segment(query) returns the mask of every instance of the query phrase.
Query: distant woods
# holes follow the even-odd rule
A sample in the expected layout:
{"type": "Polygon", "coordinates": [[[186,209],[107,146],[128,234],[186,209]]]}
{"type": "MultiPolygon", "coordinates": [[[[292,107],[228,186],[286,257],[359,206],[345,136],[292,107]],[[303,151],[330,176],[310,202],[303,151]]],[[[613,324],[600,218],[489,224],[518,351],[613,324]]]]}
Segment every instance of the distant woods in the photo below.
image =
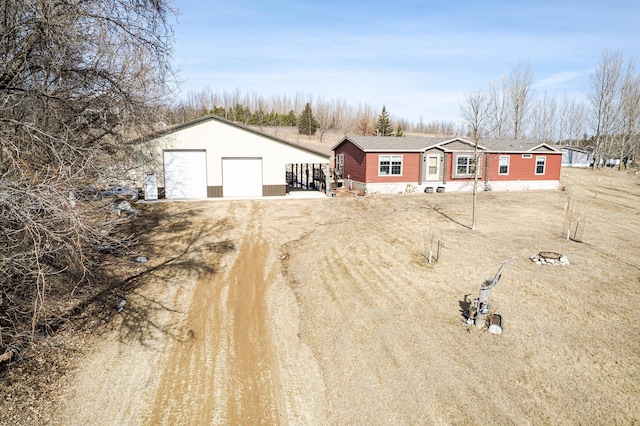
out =
{"type": "MultiPolygon", "coordinates": [[[[335,130],[350,134],[356,134],[366,136],[376,135],[379,129],[378,122],[382,111],[365,102],[356,106],[350,105],[343,99],[332,99],[328,100],[321,96],[315,96],[298,93],[292,96],[276,95],[267,98],[255,93],[243,93],[238,89],[232,92],[215,92],[208,88],[190,92],[185,99],[169,109],[166,119],[169,124],[183,123],[210,114],[214,114],[232,121],[255,127],[300,126],[299,120],[308,104],[316,124],[314,133],[322,137],[327,131],[335,130]]],[[[430,134],[453,135],[459,130],[453,122],[439,121],[412,123],[405,119],[390,115],[385,108],[384,115],[385,135],[390,128],[397,135],[407,131],[430,134]]]]}
{"type": "MultiPolygon", "coordinates": [[[[323,97],[298,93],[293,96],[275,95],[268,98],[254,93],[244,93],[238,89],[232,92],[218,92],[206,88],[201,90],[189,92],[184,100],[170,107],[166,117],[168,124],[183,123],[210,114],[214,114],[235,122],[257,127],[296,127],[307,103],[317,124],[315,133],[321,135],[331,130],[364,136],[384,135],[395,136],[411,133],[435,135],[461,135],[470,136],[464,120],[455,121],[437,120],[413,122],[395,115],[384,106],[380,108],[367,103],[361,103],[355,106],[349,104],[343,99],[327,99],[323,97]]],[[[520,64],[509,74],[489,83],[486,93],[488,98],[487,103],[488,125],[483,137],[526,139],[532,138],[551,143],[570,140],[573,144],[584,143],[589,129],[587,125],[587,105],[567,96],[559,97],[542,94],[536,97],[533,90],[534,78],[530,64],[520,64]]]]}
{"type": "MultiPolygon", "coordinates": [[[[511,139],[534,139],[546,143],[579,146],[595,146],[597,157],[633,158],[638,148],[640,78],[633,62],[618,51],[605,51],[586,83],[580,99],[567,95],[551,95],[536,85],[536,77],[530,62],[519,62],[512,70],[485,84],[482,91],[486,99],[486,122],[481,131],[483,138],[511,139]]],[[[170,124],[182,123],[209,114],[215,114],[233,121],[256,127],[299,126],[299,119],[308,103],[316,123],[316,135],[322,136],[330,130],[359,135],[389,135],[398,136],[408,133],[418,133],[443,136],[456,135],[473,136],[466,120],[446,121],[435,120],[414,122],[366,103],[351,106],[343,99],[332,99],[299,93],[292,96],[280,95],[265,97],[255,93],[243,93],[240,89],[230,92],[219,92],[207,88],[188,93],[185,99],[169,108],[166,120],[170,124]]]]}

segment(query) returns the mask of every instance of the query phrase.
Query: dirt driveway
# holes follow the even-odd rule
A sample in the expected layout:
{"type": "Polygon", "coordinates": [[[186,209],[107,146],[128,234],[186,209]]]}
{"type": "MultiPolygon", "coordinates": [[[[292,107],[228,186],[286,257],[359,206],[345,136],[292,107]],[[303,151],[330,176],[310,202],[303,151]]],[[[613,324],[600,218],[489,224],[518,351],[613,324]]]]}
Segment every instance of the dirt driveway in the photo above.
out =
{"type": "Polygon", "coordinates": [[[147,286],[133,294],[112,331],[104,335],[83,354],[52,423],[77,425],[332,424],[630,424],[640,422],[640,181],[637,175],[606,172],[564,171],[565,192],[480,193],[477,231],[469,230],[471,194],[414,194],[325,199],[225,201],[156,204],[169,215],[156,234],[156,250],[145,268],[150,272],[147,286]],[[462,325],[461,309],[476,295],[483,280],[492,277],[502,262],[512,258],[490,302],[505,318],[504,333],[499,336],[462,325]],[[581,243],[561,238],[569,194],[584,225],[581,243]],[[542,250],[564,253],[572,264],[564,267],[538,266],[528,257],[542,250]],[[424,261],[432,240],[445,242],[439,262],[430,264],[424,261]]]}

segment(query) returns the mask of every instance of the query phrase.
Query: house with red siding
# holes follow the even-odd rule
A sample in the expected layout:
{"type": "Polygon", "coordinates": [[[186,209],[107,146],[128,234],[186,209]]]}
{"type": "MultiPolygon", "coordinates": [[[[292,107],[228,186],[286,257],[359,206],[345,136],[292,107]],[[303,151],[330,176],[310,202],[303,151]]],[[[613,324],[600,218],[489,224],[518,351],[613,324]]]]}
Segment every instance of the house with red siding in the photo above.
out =
{"type": "Polygon", "coordinates": [[[411,191],[472,191],[474,174],[478,173],[481,190],[507,191],[512,190],[554,190],[559,188],[562,152],[547,144],[526,140],[480,140],[478,147],[478,156],[474,155],[474,143],[466,138],[380,137],[345,136],[333,149],[336,163],[336,172],[350,188],[368,193],[397,193],[411,191]]]}

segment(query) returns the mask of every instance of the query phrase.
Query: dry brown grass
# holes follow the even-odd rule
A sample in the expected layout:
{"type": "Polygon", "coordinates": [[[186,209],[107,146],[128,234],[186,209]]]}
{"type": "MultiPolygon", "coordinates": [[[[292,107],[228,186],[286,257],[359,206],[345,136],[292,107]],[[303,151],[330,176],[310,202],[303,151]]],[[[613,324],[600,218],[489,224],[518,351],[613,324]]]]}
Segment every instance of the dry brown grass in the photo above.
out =
{"type": "Polygon", "coordinates": [[[53,424],[137,424],[161,419],[166,423],[399,424],[625,424],[640,423],[640,324],[640,175],[615,171],[563,170],[564,191],[480,193],[477,231],[470,231],[471,194],[414,194],[324,199],[262,200],[156,204],[155,209],[189,214],[188,227],[158,230],[154,264],[177,252],[199,265],[211,259],[217,267],[197,275],[184,269],[168,270],[131,299],[131,310],[151,295],[168,310],[148,314],[159,330],[172,329],[176,333],[152,332],[145,343],[122,334],[128,312],[77,361],[78,372],[65,378],[69,384],[51,419],[53,424]],[[489,303],[504,315],[505,327],[501,336],[463,326],[461,312],[466,300],[476,297],[483,280],[493,276],[502,262],[511,259],[489,303]],[[570,193],[585,224],[581,243],[562,238],[566,201],[570,193]],[[446,246],[438,263],[424,263],[425,232],[443,237],[446,246]],[[538,266],[528,258],[539,251],[563,252],[572,264],[565,267],[538,266]],[[194,240],[179,238],[222,222],[225,226],[194,240]],[[222,240],[235,250],[212,253],[196,249],[203,246],[214,247],[222,240]],[[159,244],[165,237],[172,237],[173,244],[159,244]]]}
{"type": "Polygon", "coordinates": [[[568,170],[563,175],[566,192],[481,193],[478,232],[468,230],[470,194],[424,194],[346,200],[334,210],[329,233],[317,232],[289,246],[289,252],[303,254],[313,250],[319,256],[293,255],[290,262],[302,313],[301,330],[316,354],[325,378],[330,423],[391,424],[469,424],[481,419],[488,424],[626,424],[639,421],[639,332],[637,312],[640,293],[640,180],[637,175],[607,171],[568,170]],[[483,279],[491,278],[503,261],[513,258],[493,292],[492,305],[505,316],[506,328],[501,337],[461,326],[460,310],[466,296],[476,298],[483,279]],[[571,192],[586,223],[582,244],[562,239],[565,199],[571,192]],[[445,237],[446,249],[437,265],[425,265],[420,252],[424,230],[435,229],[445,237]],[[564,253],[573,264],[567,267],[546,267],[533,264],[527,257],[544,249],[564,253]]]}

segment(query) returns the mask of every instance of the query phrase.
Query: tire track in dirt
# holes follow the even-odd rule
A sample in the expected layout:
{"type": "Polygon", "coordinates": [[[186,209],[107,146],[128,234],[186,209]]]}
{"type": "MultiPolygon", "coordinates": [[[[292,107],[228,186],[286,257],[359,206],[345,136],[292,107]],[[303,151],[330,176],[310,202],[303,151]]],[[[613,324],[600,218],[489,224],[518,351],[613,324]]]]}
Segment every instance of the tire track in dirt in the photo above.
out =
{"type": "Polygon", "coordinates": [[[236,259],[226,276],[220,273],[204,277],[197,283],[187,314],[188,340],[176,344],[169,355],[150,415],[146,419],[146,424],[278,424],[278,412],[276,403],[270,340],[267,328],[267,310],[265,304],[266,283],[264,277],[269,246],[252,230],[258,207],[253,203],[248,228],[243,231],[242,239],[236,259]]]}
{"type": "Polygon", "coordinates": [[[229,423],[234,424],[277,423],[278,415],[275,403],[275,388],[272,375],[271,353],[266,320],[267,315],[265,303],[266,284],[264,278],[264,273],[268,248],[263,241],[250,237],[243,242],[240,254],[228,278],[230,288],[227,309],[233,313],[234,356],[231,360],[231,393],[232,399],[228,401],[229,423]]]}

